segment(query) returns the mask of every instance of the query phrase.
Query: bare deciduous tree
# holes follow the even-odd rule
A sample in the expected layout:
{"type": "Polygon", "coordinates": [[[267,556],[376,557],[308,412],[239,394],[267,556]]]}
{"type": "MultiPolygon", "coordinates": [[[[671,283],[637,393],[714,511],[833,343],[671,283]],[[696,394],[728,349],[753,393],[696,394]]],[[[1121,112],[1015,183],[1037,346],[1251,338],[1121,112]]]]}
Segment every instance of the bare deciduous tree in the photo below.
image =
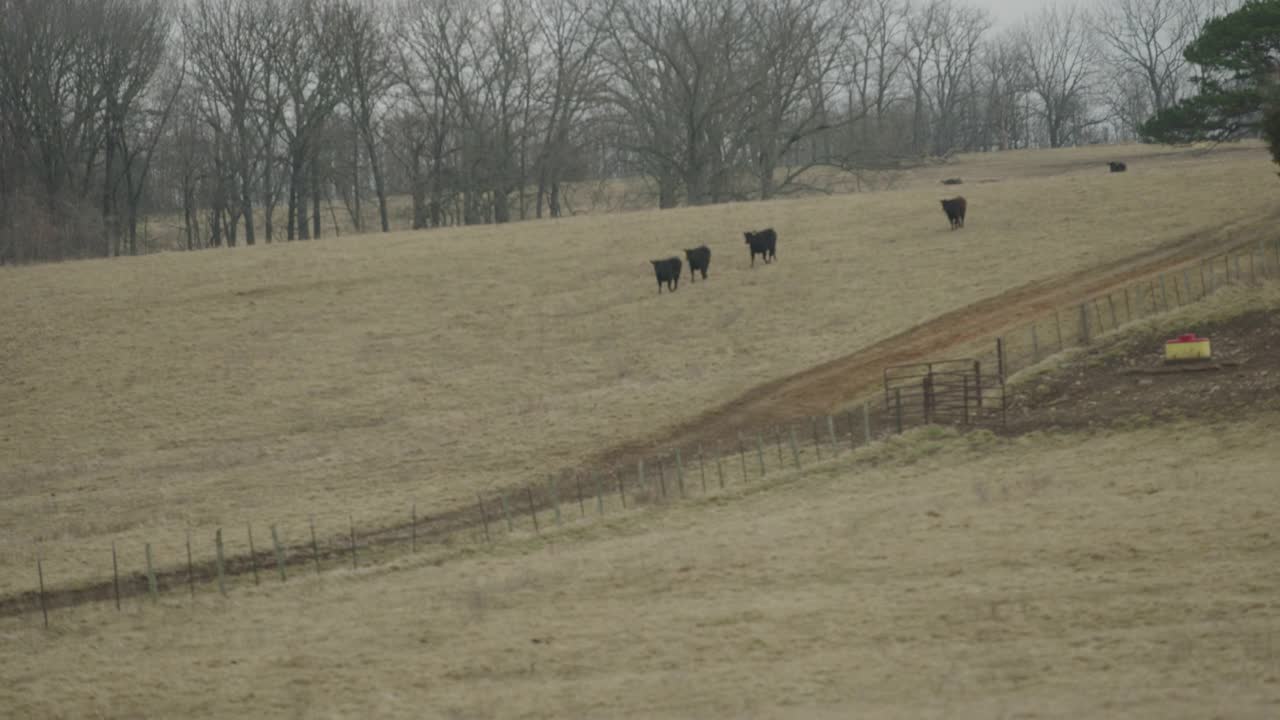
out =
{"type": "Polygon", "coordinates": [[[335,22],[347,79],[344,100],[368,157],[379,209],[380,228],[384,233],[390,230],[386,186],[380,142],[381,119],[386,112],[388,99],[395,82],[392,36],[387,25],[389,21],[381,6],[364,0],[339,0],[335,22]]]}
{"type": "Polygon", "coordinates": [[[611,103],[620,112],[618,129],[621,148],[637,156],[658,185],[660,207],[674,207],[678,190],[683,188],[688,205],[702,205],[727,189],[713,184],[717,168],[723,164],[724,143],[730,132],[724,121],[746,103],[756,80],[734,69],[750,66],[750,44],[744,31],[745,13],[735,0],[621,0],[604,22],[610,41],[603,56],[614,74],[607,93],[611,103]]]}
{"type": "Polygon", "coordinates": [[[593,6],[589,0],[535,0],[535,21],[546,56],[546,72],[541,103],[543,111],[541,145],[537,160],[536,217],[542,217],[544,201],[552,218],[561,216],[561,185],[573,147],[570,136],[575,126],[602,90],[603,76],[602,67],[598,60],[600,47],[604,37],[603,23],[598,21],[599,15],[608,16],[609,4],[593,6]]]}
{"type": "MultiPolygon", "coordinates": [[[[750,95],[753,114],[749,119],[747,138],[751,140],[760,198],[767,199],[793,182],[819,159],[811,156],[808,163],[788,169],[780,182],[776,176],[779,165],[795,145],[835,126],[833,105],[843,94],[841,82],[856,82],[859,67],[842,79],[838,74],[849,56],[848,46],[852,29],[843,8],[820,0],[758,0],[749,5],[748,20],[751,35],[759,39],[757,59],[750,69],[755,81],[750,95]]],[[[849,112],[840,122],[851,122],[855,117],[849,112]]]]}
{"type": "Polygon", "coordinates": [[[1050,147],[1059,147],[1071,141],[1081,139],[1072,132],[1098,121],[1088,118],[1098,71],[1097,64],[1097,46],[1089,26],[1087,12],[1075,4],[1051,5],[1023,23],[1020,34],[1020,50],[1026,66],[1028,89],[1039,101],[1039,108],[1050,147]]]}
{"type": "Polygon", "coordinates": [[[1093,17],[1093,30],[1105,43],[1113,68],[1124,72],[1113,72],[1118,85],[1124,85],[1127,74],[1140,78],[1145,84],[1151,106],[1156,112],[1176,103],[1187,76],[1187,62],[1181,53],[1198,31],[1195,21],[1194,4],[1186,0],[1109,0],[1099,3],[1093,17]]]}
{"type": "Polygon", "coordinates": [[[288,225],[286,230],[288,239],[319,237],[321,228],[319,200],[320,189],[313,167],[318,147],[316,137],[324,127],[343,96],[345,79],[341,54],[333,51],[342,44],[338,7],[324,0],[289,0],[276,26],[279,37],[271,41],[273,72],[278,75],[286,100],[283,116],[279,125],[284,137],[289,161],[288,225]],[[310,230],[308,226],[308,189],[312,200],[310,230]]]}
{"type": "Polygon", "coordinates": [[[852,5],[849,9],[854,31],[853,53],[861,70],[854,85],[859,107],[874,120],[873,134],[863,137],[864,142],[885,143],[885,122],[886,114],[896,98],[895,85],[907,56],[901,50],[905,43],[904,34],[907,28],[907,6],[897,0],[868,0],[863,4],[852,5]]]}
{"type": "Polygon", "coordinates": [[[959,143],[958,134],[965,109],[972,106],[973,96],[970,80],[981,49],[981,44],[993,23],[985,10],[959,5],[949,0],[939,0],[936,4],[936,22],[931,39],[932,49],[928,56],[931,67],[931,80],[926,89],[932,107],[935,120],[932,132],[934,155],[943,156],[956,148],[959,143]]]}
{"type": "Polygon", "coordinates": [[[184,9],[181,20],[187,55],[192,63],[194,80],[209,99],[208,116],[223,119],[235,144],[236,171],[239,182],[239,215],[244,224],[245,242],[250,246],[256,241],[253,210],[254,168],[259,163],[258,144],[253,127],[254,102],[270,49],[270,34],[261,30],[272,25],[273,7],[258,0],[193,0],[184,9]]]}
{"type": "Polygon", "coordinates": [[[133,192],[125,186],[137,179],[137,144],[129,144],[169,39],[167,17],[157,0],[16,0],[0,4],[0,175],[0,259],[7,261],[52,259],[88,255],[110,255],[121,251],[120,206],[133,192]]]}
{"type": "Polygon", "coordinates": [[[1019,113],[1019,100],[1025,92],[1026,81],[1020,47],[1016,40],[1006,34],[987,43],[981,62],[985,90],[982,100],[984,119],[982,136],[979,142],[979,149],[987,150],[991,149],[1006,150],[1017,146],[1020,132],[1024,120],[1019,113]]]}

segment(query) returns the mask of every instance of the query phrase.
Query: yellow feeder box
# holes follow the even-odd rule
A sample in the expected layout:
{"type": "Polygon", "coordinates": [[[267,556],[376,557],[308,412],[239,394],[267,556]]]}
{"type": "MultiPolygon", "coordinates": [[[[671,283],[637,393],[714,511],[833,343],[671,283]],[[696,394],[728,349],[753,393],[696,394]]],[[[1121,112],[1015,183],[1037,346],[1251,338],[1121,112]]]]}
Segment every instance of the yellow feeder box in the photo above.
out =
{"type": "Polygon", "coordinates": [[[1171,362],[1201,360],[1211,359],[1210,339],[1197,337],[1194,333],[1181,335],[1177,338],[1166,341],[1165,350],[1165,356],[1166,362],[1171,362]]]}

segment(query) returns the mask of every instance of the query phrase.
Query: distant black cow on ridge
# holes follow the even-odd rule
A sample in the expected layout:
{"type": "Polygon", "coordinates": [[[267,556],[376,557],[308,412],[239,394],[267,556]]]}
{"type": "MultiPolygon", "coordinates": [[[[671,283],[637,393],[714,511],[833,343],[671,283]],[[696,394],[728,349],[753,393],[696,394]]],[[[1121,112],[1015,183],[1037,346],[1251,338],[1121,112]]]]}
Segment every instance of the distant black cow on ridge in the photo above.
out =
{"type": "Polygon", "coordinates": [[[711,256],[711,251],[706,245],[702,245],[696,248],[684,250],[687,259],[690,271],[690,281],[694,283],[697,272],[701,272],[703,279],[707,279],[707,273],[711,256]]]}
{"type": "Polygon", "coordinates": [[[677,289],[682,267],[682,261],[677,257],[673,256],[662,260],[651,260],[655,270],[660,295],[665,282],[669,290],[673,292],[677,289]]]}
{"type": "Polygon", "coordinates": [[[777,234],[771,227],[757,232],[744,232],[745,244],[749,245],[751,256],[751,266],[754,267],[754,259],[757,254],[761,255],[766,265],[776,259],[776,250],[777,234]]]}
{"type": "Polygon", "coordinates": [[[966,213],[967,205],[965,198],[960,195],[954,198],[941,200],[941,205],[949,220],[952,230],[964,227],[964,222],[966,213]]]}
{"type": "Polygon", "coordinates": [[[1117,161],[1112,161],[1108,163],[1111,172],[1125,172],[1127,169],[1126,163],[1117,161]]]}

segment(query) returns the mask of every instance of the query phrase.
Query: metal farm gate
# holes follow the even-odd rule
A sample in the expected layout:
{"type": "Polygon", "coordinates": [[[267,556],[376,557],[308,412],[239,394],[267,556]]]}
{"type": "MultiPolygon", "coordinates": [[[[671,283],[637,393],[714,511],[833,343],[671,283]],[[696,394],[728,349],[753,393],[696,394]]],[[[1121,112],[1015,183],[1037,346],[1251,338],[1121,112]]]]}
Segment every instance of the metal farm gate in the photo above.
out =
{"type": "Polygon", "coordinates": [[[1006,413],[1005,380],[1000,372],[984,374],[981,362],[973,359],[959,359],[893,366],[884,369],[884,399],[886,416],[896,423],[899,432],[906,425],[921,424],[1004,425],[1006,413]]]}

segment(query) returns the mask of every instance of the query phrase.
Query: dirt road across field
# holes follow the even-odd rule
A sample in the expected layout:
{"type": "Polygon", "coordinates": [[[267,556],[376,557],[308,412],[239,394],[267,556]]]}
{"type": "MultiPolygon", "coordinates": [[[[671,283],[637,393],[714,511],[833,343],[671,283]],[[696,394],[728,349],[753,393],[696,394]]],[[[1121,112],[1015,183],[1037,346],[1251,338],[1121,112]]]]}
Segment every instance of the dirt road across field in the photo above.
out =
{"type": "MultiPolygon", "coordinates": [[[[720,446],[735,441],[738,431],[773,426],[796,418],[829,413],[868,396],[879,387],[884,367],[946,357],[974,343],[1087,298],[1225,251],[1230,247],[1266,239],[1280,214],[1255,218],[1212,231],[1192,234],[1140,254],[1090,269],[1033,282],[944,315],[855,352],[794,375],[765,383],[688,421],[584,459],[586,468],[632,466],[637,460],[664,454],[673,447],[720,446]]],[[[47,610],[147,593],[146,579],[135,573],[116,587],[109,581],[49,589],[44,599],[47,610]]],[[[476,504],[423,517],[414,531],[419,542],[441,541],[479,527],[485,520],[476,504]]],[[[411,527],[407,523],[360,531],[361,553],[375,550],[381,559],[407,549],[411,527]]],[[[190,582],[205,583],[216,577],[215,564],[206,561],[191,567],[157,569],[157,585],[162,592],[182,588],[190,582]]],[[[0,617],[39,611],[41,598],[33,591],[0,598],[0,617]]],[[[224,573],[229,576],[246,575],[260,567],[271,567],[276,558],[268,551],[259,553],[256,562],[247,555],[227,558],[224,573]]],[[[285,548],[286,565],[304,568],[318,562],[311,544],[285,548]]],[[[318,549],[320,562],[340,561],[347,547],[325,542],[318,549]]],[[[550,498],[529,496],[530,503],[540,510],[549,506],[550,498]]],[[[528,488],[522,484],[508,489],[518,496],[528,488]]]]}

